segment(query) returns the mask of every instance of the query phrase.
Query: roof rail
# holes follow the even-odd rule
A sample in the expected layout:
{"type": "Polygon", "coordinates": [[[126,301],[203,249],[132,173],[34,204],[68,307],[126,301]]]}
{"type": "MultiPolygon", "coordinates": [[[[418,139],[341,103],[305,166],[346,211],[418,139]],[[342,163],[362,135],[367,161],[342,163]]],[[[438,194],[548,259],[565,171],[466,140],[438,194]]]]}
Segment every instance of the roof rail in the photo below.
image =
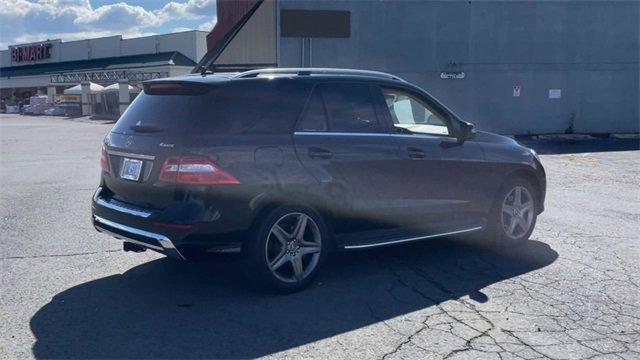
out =
{"type": "Polygon", "coordinates": [[[405,80],[397,76],[383,72],[367,70],[346,69],[328,68],[268,68],[266,69],[261,69],[245,71],[235,76],[237,78],[248,78],[257,77],[263,75],[294,75],[298,76],[315,75],[344,75],[365,76],[389,79],[405,82],[405,80]]]}

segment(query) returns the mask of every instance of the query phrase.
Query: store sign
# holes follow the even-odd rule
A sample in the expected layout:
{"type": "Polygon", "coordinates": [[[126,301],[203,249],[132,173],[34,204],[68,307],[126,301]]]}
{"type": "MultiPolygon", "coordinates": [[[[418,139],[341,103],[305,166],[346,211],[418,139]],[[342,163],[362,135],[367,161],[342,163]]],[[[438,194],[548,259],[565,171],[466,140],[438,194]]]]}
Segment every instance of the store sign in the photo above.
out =
{"type": "Polygon", "coordinates": [[[21,46],[11,47],[11,58],[13,62],[34,61],[42,60],[51,58],[51,43],[42,43],[41,44],[37,44],[21,46]]]}
{"type": "Polygon", "coordinates": [[[444,71],[446,72],[441,72],[440,77],[442,79],[464,79],[466,75],[463,71],[456,71],[458,72],[450,71],[444,71]]]}

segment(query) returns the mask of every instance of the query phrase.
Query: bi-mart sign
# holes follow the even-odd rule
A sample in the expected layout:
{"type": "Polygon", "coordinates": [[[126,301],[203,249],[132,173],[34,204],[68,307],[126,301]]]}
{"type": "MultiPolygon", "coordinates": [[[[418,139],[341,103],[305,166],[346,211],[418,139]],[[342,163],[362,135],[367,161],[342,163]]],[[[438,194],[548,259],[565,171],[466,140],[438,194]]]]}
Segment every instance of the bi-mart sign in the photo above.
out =
{"type": "Polygon", "coordinates": [[[10,48],[11,55],[12,62],[35,61],[42,60],[51,58],[51,43],[38,43],[40,44],[35,44],[20,46],[15,46],[10,48]]]}

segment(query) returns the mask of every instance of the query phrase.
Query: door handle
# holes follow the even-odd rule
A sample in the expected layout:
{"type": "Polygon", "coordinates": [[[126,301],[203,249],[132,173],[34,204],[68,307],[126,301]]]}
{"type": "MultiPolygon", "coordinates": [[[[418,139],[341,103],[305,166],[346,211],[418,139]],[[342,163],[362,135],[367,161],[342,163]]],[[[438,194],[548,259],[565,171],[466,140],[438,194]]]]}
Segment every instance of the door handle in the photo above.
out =
{"type": "Polygon", "coordinates": [[[313,159],[329,159],[332,157],[332,153],[329,151],[321,148],[311,147],[313,148],[309,148],[308,153],[309,157],[313,159]]]}
{"type": "Polygon", "coordinates": [[[417,148],[409,147],[411,148],[407,148],[407,153],[410,159],[420,159],[425,158],[426,155],[425,154],[423,150],[417,148]]]}

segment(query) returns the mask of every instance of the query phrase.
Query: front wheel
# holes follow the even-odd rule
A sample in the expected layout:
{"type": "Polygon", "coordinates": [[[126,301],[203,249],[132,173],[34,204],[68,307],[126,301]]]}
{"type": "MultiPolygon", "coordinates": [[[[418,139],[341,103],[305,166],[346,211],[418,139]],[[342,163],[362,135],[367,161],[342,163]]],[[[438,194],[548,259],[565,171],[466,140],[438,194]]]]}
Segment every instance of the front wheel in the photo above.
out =
{"type": "Polygon", "coordinates": [[[244,255],[244,268],[246,276],[259,288],[273,290],[283,293],[293,292],[308,286],[317,273],[326,255],[328,247],[327,241],[328,233],[323,218],[311,208],[282,206],[272,210],[259,220],[251,233],[251,237],[243,249],[244,255]]]}
{"type": "Polygon", "coordinates": [[[514,179],[509,181],[502,187],[497,196],[488,218],[487,228],[484,241],[492,246],[501,247],[510,247],[519,245],[525,242],[532,233],[536,223],[537,218],[535,190],[529,181],[522,179],[514,179]]]}

